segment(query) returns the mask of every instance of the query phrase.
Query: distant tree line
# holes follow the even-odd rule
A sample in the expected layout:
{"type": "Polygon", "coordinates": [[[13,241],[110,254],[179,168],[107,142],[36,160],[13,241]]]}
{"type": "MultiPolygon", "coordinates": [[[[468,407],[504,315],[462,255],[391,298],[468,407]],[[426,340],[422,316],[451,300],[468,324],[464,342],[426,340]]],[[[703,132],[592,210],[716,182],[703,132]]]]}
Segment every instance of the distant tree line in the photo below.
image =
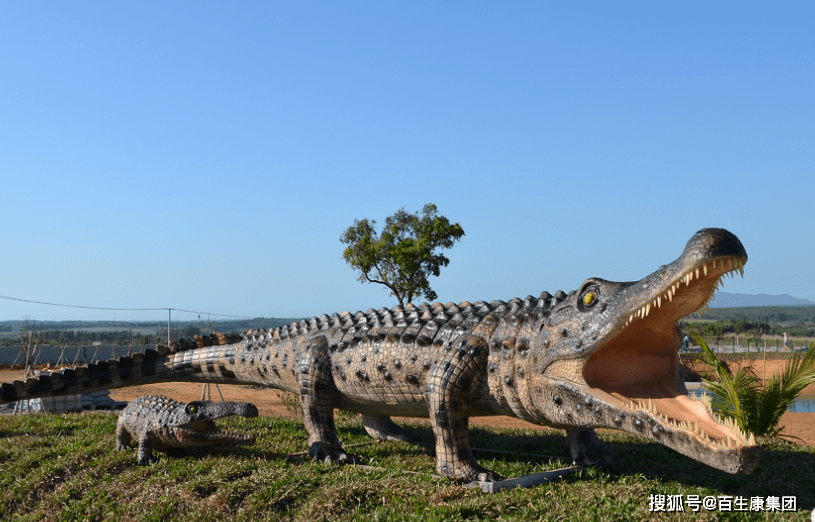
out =
{"type": "MultiPolygon", "coordinates": [[[[57,345],[64,343],[72,346],[89,345],[95,342],[114,345],[128,344],[137,345],[155,344],[155,337],[130,332],[122,330],[118,331],[50,330],[33,330],[35,340],[40,334],[44,344],[57,345]]],[[[19,346],[20,342],[17,337],[0,338],[0,346],[19,346]]],[[[166,329],[164,338],[166,342],[166,329]]]]}
{"type": "MultiPolygon", "coordinates": [[[[65,343],[72,346],[89,345],[95,342],[110,345],[145,345],[166,344],[168,332],[166,326],[158,323],[147,323],[156,328],[154,334],[147,334],[120,329],[102,330],[65,329],[61,330],[45,328],[45,323],[22,324],[21,331],[31,331],[41,336],[44,343],[54,345],[65,343]]],[[[300,319],[273,319],[260,318],[244,321],[200,322],[185,322],[173,323],[170,330],[170,340],[176,340],[182,337],[191,338],[195,336],[217,331],[222,332],[245,331],[251,329],[264,329],[287,325],[300,319]]],[[[14,335],[0,339],[0,346],[19,346],[19,339],[14,335]]],[[[83,322],[86,328],[105,328],[94,322],[83,322]]],[[[144,323],[124,323],[131,326],[145,330],[144,323]]],[[[10,326],[4,325],[4,332],[12,331],[10,326]]]]}
{"type": "Polygon", "coordinates": [[[683,331],[697,330],[704,338],[720,338],[725,336],[742,335],[755,338],[767,335],[772,335],[782,336],[785,332],[790,337],[815,337],[815,330],[811,327],[791,325],[771,324],[760,321],[751,321],[743,319],[728,319],[717,321],[682,321],[679,325],[683,331]]]}
{"type": "MultiPolygon", "coordinates": [[[[109,331],[118,331],[131,329],[164,328],[166,339],[166,321],[36,321],[28,318],[24,320],[10,320],[0,321],[0,332],[28,330],[35,331],[46,331],[55,330],[60,331],[94,329],[109,331]]],[[[203,329],[210,328],[219,331],[240,331],[259,328],[270,328],[289,324],[294,321],[300,322],[301,318],[267,318],[235,319],[216,321],[211,321],[202,319],[195,321],[173,321],[172,326],[182,328],[192,324],[203,329]]]]}
{"type": "Polygon", "coordinates": [[[806,324],[815,325],[815,306],[788,306],[784,307],[776,306],[762,306],[757,307],[712,308],[702,313],[693,314],[694,318],[717,321],[731,319],[742,319],[772,324],[784,323],[806,325],[806,324]]]}

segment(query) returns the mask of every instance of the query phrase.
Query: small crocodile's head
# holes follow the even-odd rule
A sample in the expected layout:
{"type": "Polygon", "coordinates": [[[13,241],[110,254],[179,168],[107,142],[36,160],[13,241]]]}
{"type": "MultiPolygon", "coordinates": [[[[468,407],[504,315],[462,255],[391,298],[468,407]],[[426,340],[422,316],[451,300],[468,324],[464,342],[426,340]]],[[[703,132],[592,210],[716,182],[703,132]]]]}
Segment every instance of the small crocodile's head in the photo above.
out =
{"type": "Polygon", "coordinates": [[[682,345],[676,322],[707,305],[725,275],[742,270],[748,256],[738,237],[723,229],[703,229],[693,236],[678,259],[637,282],[618,283],[592,278],[551,309],[541,325],[536,342],[542,347],[536,368],[553,394],[545,393],[536,400],[549,402],[546,410],[555,410],[556,421],[566,426],[604,427],[618,429],[656,441],[718,469],[737,474],[749,474],[758,463],[760,448],[732,422],[719,419],[705,403],[690,399],[679,371],[678,349],[682,345]]]}
{"type": "Polygon", "coordinates": [[[258,409],[253,404],[236,402],[221,402],[196,401],[185,404],[183,409],[176,410],[167,423],[174,438],[173,445],[186,446],[197,446],[213,444],[249,445],[255,443],[255,438],[219,429],[214,421],[221,418],[238,415],[249,418],[258,416],[258,409]]]}

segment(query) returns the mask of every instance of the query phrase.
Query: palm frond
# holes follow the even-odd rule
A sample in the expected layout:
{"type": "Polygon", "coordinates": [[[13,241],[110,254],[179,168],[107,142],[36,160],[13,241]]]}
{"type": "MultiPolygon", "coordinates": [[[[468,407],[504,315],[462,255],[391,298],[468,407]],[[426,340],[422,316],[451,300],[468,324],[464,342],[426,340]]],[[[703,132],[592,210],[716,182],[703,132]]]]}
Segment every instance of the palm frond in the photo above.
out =
{"type": "Polygon", "coordinates": [[[763,382],[750,367],[742,368],[734,374],[715,355],[701,336],[694,332],[693,337],[702,350],[698,359],[706,363],[714,369],[718,381],[704,380],[705,387],[712,393],[711,406],[720,415],[732,418],[741,429],[758,437],[787,437],[779,425],[782,416],[804,388],[815,381],[815,347],[808,349],[804,354],[796,353],[788,362],[781,374],[775,374],[763,382]]]}

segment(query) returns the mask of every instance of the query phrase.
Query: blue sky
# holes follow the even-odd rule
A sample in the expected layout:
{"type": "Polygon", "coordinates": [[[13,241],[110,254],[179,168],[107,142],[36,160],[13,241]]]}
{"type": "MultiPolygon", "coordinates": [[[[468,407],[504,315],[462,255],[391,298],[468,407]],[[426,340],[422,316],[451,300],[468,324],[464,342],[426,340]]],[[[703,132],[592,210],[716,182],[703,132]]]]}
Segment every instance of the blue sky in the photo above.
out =
{"type": "MultiPolygon", "coordinates": [[[[815,301],[813,198],[815,194],[815,67],[815,8],[812,3],[668,2],[322,2],[6,2],[0,5],[0,181],[3,256],[0,262],[0,295],[39,301],[111,308],[176,308],[242,316],[295,317],[395,305],[383,286],[360,284],[342,258],[341,232],[359,218],[383,219],[401,207],[414,212],[430,201],[467,233],[447,254],[452,262],[433,283],[441,301],[488,300],[575,289],[589,276],[635,281],[678,256],[695,230],[710,226],[727,228],[740,237],[750,256],[744,279],[727,279],[724,291],[791,295],[815,301]]],[[[51,307],[0,299],[0,319],[146,319],[167,317],[163,312],[102,311],[51,307]]]]}

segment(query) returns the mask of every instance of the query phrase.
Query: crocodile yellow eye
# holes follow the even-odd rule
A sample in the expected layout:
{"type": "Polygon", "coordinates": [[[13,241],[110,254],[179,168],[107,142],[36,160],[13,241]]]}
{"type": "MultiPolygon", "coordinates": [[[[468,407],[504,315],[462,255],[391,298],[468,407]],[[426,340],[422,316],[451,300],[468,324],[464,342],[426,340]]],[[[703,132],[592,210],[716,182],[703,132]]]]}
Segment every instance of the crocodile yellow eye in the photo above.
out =
{"type": "Polygon", "coordinates": [[[593,305],[596,301],[596,293],[593,291],[588,291],[583,297],[583,301],[584,305],[589,306],[593,305]]]}
{"type": "Polygon", "coordinates": [[[192,413],[196,413],[197,409],[197,407],[195,406],[191,406],[190,408],[190,412],[192,413]]]}

